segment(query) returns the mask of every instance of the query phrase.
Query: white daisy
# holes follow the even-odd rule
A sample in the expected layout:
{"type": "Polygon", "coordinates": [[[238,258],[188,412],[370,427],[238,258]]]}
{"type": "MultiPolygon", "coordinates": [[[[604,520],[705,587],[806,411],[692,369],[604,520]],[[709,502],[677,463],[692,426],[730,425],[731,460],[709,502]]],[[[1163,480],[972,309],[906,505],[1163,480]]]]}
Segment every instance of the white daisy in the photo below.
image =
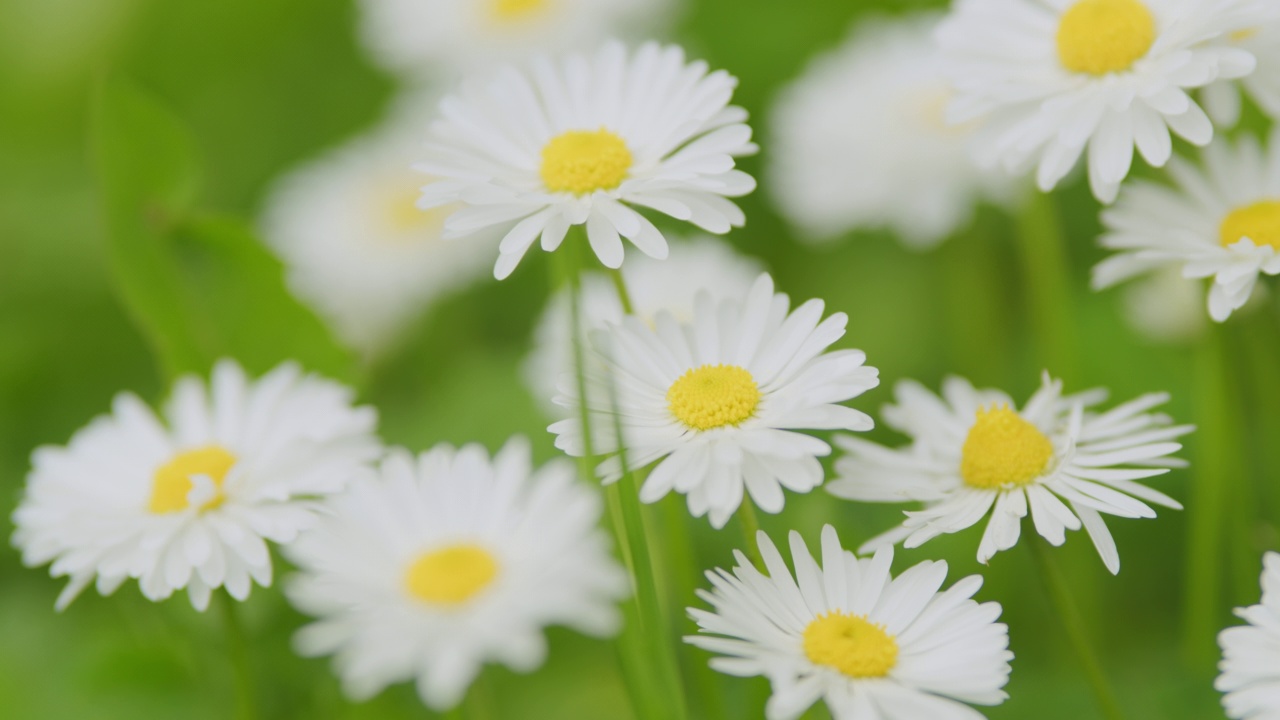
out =
{"type": "Polygon", "coordinates": [[[620,623],[615,604],[629,592],[627,578],[611,557],[607,535],[596,526],[602,512],[598,492],[578,482],[572,464],[562,459],[533,470],[527,442],[517,437],[491,458],[481,446],[439,446],[415,458],[406,451],[393,450],[379,468],[328,502],[328,515],[286,550],[303,573],[289,579],[287,595],[300,610],[320,618],[295,636],[297,651],[308,656],[332,654],[346,693],[357,700],[370,697],[392,683],[413,679],[424,703],[440,711],[458,703],[486,660],[526,673],[541,665],[547,650],[542,628],[559,623],[593,635],[610,635],[620,623]]]}
{"type": "Polygon", "coordinates": [[[912,247],[931,247],[968,223],[979,200],[1007,200],[1013,184],[1006,173],[977,167],[969,149],[974,124],[958,127],[948,126],[943,113],[951,92],[942,76],[942,62],[931,37],[940,17],[931,13],[899,20],[862,21],[841,47],[816,59],[797,81],[781,93],[772,112],[770,186],[785,216],[805,233],[816,238],[833,238],[854,229],[888,226],[912,247]]]}
{"type": "MultiPolygon", "coordinates": [[[[636,315],[651,325],[659,311],[666,310],[682,322],[693,319],[695,295],[701,290],[708,292],[715,303],[723,299],[742,299],[762,270],[760,262],[737,253],[728,243],[712,237],[702,236],[686,243],[676,243],[670,259],[659,261],[644,257],[635,259],[621,270],[636,315]]],[[[544,310],[534,334],[534,348],[523,367],[526,384],[550,416],[562,416],[566,411],[551,402],[561,378],[574,373],[568,291],[563,289],[553,297],[544,310]]],[[[583,273],[580,303],[583,329],[588,333],[622,321],[624,314],[613,280],[602,273],[583,273]]],[[[583,347],[588,347],[588,339],[584,334],[583,347]]]]}
{"type": "Polygon", "coordinates": [[[709,72],[705,62],[686,63],[682,48],[648,43],[630,55],[622,45],[611,41],[592,56],[573,54],[557,62],[537,56],[526,73],[507,67],[487,83],[467,86],[462,94],[441,102],[441,118],[432,125],[426,161],[416,167],[439,179],[424,187],[419,207],[433,208],[457,202],[467,206],[451,214],[445,222],[446,236],[456,237],[491,228],[505,232],[494,276],[507,277],[538,238],[546,252],[558,248],[570,226],[585,224],[592,249],[606,267],[620,268],[624,254],[621,235],[650,257],[666,258],[668,245],[662,234],[632,206],[649,208],[720,235],[745,222],[741,210],[726,198],[748,194],[756,184],[750,176],[735,169],[735,157],[756,151],[743,109],[728,105],[737,80],[723,71],[709,72]]]}
{"type": "Polygon", "coordinates": [[[1189,344],[1202,336],[1209,324],[1204,312],[1205,293],[1201,283],[1188,281],[1175,266],[1154,271],[1147,277],[1130,283],[1121,298],[1124,319],[1134,332],[1153,342],[1164,344],[1189,344]]]}
{"type": "Polygon", "coordinates": [[[1264,556],[1264,569],[1261,576],[1262,604],[1236,609],[1235,613],[1250,624],[1244,626],[1228,628],[1219,634],[1219,643],[1224,651],[1220,667],[1221,673],[1215,684],[1218,690],[1225,693],[1223,704],[1229,718],[1240,720],[1275,720],[1280,717],[1280,554],[1269,552],[1264,556]]]}
{"type": "Polygon", "coordinates": [[[1120,556],[1100,513],[1135,518],[1156,517],[1146,502],[1181,510],[1175,499],[1133,481],[1160,475],[1186,463],[1170,456],[1182,448],[1173,440],[1195,429],[1189,425],[1173,426],[1167,416],[1147,411],[1169,400],[1165,392],[1145,395],[1100,414],[1086,410],[1106,397],[1101,390],[1063,397],[1061,383],[1045,375],[1043,385],[1020,411],[1001,390],[976,389],[966,380],[953,377],[944,381],[941,398],[911,380],[895,387],[896,405],[886,406],[882,414],[886,424],[911,438],[912,444],[895,450],[846,435],[836,441],[848,454],[836,461],[837,478],[826,486],[837,497],[868,502],[924,502],[923,510],[907,512],[904,525],[865,544],[864,549],[904,540],[905,547],[914,548],[939,535],[964,530],[991,514],[977,552],[978,561],[985,564],[998,552],[1014,547],[1019,537],[1022,519],[1030,513],[1037,532],[1055,546],[1065,543],[1065,530],[1086,529],[1109,571],[1118,573],[1120,556]]]}
{"type": "Polygon", "coordinates": [[[768,720],[793,720],[821,698],[836,720],[980,720],[983,716],[963,703],[998,705],[1008,698],[1003,690],[1010,673],[1007,626],[998,622],[1001,605],[971,600],[982,584],[981,576],[968,576],[940,593],[948,569],[945,562],[923,561],[894,578],[891,574],[892,547],[883,548],[872,558],[859,559],[841,547],[836,531],[828,524],[821,532],[822,566],[817,564],[797,532],[789,533],[795,579],[776,548],[763,531],[756,536],[769,575],[762,574],[739,550],[735,552],[737,567],[730,573],[721,569],[706,573],[714,590],[697,592],[714,610],[689,609],[704,635],[687,637],[685,641],[722,656],[711,660],[712,668],[733,676],[766,676],[773,688],[765,710],[768,720]]]}
{"type": "Polygon", "coordinates": [[[1258,62],[1256,70],[1236,83],[1229,81],[1213,83],[1204,89],[1202,97],[1206,110],[1216,124],[1227,127],[1234,127],[1239,120],[1241,112],[1241,88],[1273,119],[1280,119],[1280,20],[1274,20],[1263,25],[1231,33],[1221,41],[1243,49],[1253,54],[1258,62]]]}
{"type": "Polygon", "coordinates": [[[1186,278],[1213,278],[1208,295],[1209,316],[1220,323],[1248,301],[1260,275],[1280,275],[1280,139],[1280,129],[1272,132],[1269,149],[1263,150],[1253,137],[1244,136],[1235,144],[1220,139],[1203,152],[1203,169],[1178,157],[1170,163],[1169,172],[1175,185],[1140,180],[1129,185],[1118,203],[1101,215],[1107,231],[1099,241],[1104,247],[1121,252],[1096,266],[1093,276],[1094,288],[1105,288],[1136,275],[1161,267],[1177,267],[1186,278]]]}
{"type": "Polygon", "coordinates": [[[223,360],[214,369],[208,389],[195,377],[178,379],[162,420],[135,395],[124,392],[115,398],[112,415],[100,417],[76,434],[67,446],[37,448],[23,499],[12,517],[16,528],[13,540],[28,567],[52,562],[51,575],[71,579],[57,600],[58,610],[67,606],[94,578],[100,594],[110,594],[128,578],[136,578],[145,597],[158,602],[184,586],[195,608],[206,609],[213,589],[223,587],[237,600],[248,597],[252,581],[269,587],[273,571],[266,541],[287,543],[315,519],[312,499],[339,491],[382,451],[374,432],[377,417],[371,408],[351,406],[351,390],[285,364],[252,383],[237,364],[223,360]]]}
{"type": "MultiPolygon", "coordinates": [[[[696,298],[692,323],[682,323],[668,310],[658,313],[652,326],[632,315],[592,338],[600,357],[588,366],[592,437],[598,454],[615,454],[620,424],[628,467],[639,468],[658,462],[640,489],[640,500],[651,504],[673,490],[686,495],[691,513],[698,517],[709,513],[712,526],[721,528],[742,503],[745,490],[763,511],[777,514],[784,506],[783,488],[805,493],[822,483],[823,471],[818,458],[831,452],[828,443],[797,430],[868,430],[874,424],[866,414],[840,404],[878,385],[878,370],[864,365],[865,354],[856,350],[825,351],[844,335],[847,317],[839,312],[822,321],[824,302],[812,299],[790,313],[786,294],[774,294],[772,278],[761,274],[742,302],[727,298],[717,303],[705,291],[696,298]],[[595,400],[616,397],[616,403],[595,400]]],[[[574,417],[551,425],[558,447],[574,457],[585,453],[580,418],[574,417]]],[[[579,407],[575,384],[562,382],[557,403],[569,408],[579,407]]],[[[621,475],[621,458],[613,456],[600,467],[607,482],[621,475]]]]}
{"type": "Polygon", "coordinates": [[[985,119],[975,146],[981,161],[1021,174],[1035,164],[1040,189],[1051,190],[1072,168],[1088,146],[1088,175],[1095,196],[1110,203],[1130,170],[1134,146],[1152,166],[1162,167],[1171,156],[1170,130],[1194,144],[1206,145],[1214,134],[1210,120],[1186,91],[1220,80],[1243,77],[1254,71],[1255,59],[1247,50],[1211,41],[1265,23],[1280,10],[1272,0],[961,0],[938,31],[946,70],[957,93],[948,115],[955,122],[985,119]]]}

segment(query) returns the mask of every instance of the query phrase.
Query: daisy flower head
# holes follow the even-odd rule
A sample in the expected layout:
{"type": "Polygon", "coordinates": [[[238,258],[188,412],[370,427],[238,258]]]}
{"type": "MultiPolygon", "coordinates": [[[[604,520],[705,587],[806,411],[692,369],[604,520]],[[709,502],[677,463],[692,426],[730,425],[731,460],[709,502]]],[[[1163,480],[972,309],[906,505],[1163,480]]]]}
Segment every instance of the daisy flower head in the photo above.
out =
{"type": "Polygon", "coordinates": [[[1019,538],[1023,519],[1030,513],[1036,532],[1057,547],[1065,543],[1065,530],[1086,529],[1109,572],[1119,573],[1119,552],[1100,514],[1134,518],[1156,517],[1150,503],[1181,510],[1176,500],[1134,481],[1161,475],[1186,463],[1170,456],[1182,448],[1175,440],[1195,428],[1187,425],[1173,425],[1167,416],[1149,411],[1169,400],[1166,393],[1148,394],[1101,413],[1091,409],[1106,397],[1100,390],[1064,397],[1061,382],[1046,375],[1041,386],[1020,410],[1003,391],[977,388],[956,376],[944,381],[941,397],[910,380],[895,387],[896,404],[887,406],[881,414],[886,424],[912,439],[907,447],[889,448],[846,435],[836,440],[847,453],[836,462],[837,479],[826,485],[829,492],[842,498],[867,502],[923,502],[923,510],[908,511],[903,525],[866,543],[864,550],[901,541],[912,549],[941,534],[959,532],[989,518],[977,551],[977,560],[986,565],[996,553],[1013,547],[1019,538]]]}
{"type": "Polygon", "coordinates": [[[424,210],[459,202],[463,205],[445,220],[445,236],[458,237],[491,228],[503,234],[494,274],[501,280],[509,275],[535,241],[547,252],[557,249],[571,226],[584,225],[592,249],[606,267],[620,268],[624,255],[622,237],[653,258],[664,259],[668,253],[667,240],[637,208],[646,208],[688,222],[710,233],[723,234],[745,222],[741,210],[727,198],[745,195],[755,188],[755,179],[735,168],[735,157],[755,152],[745,111],[729,104],[737,80],[723,71],[710,72],[704,61],[687,62],[682,48],[646,43],[631,53],[618,42],[608,42],[593,54],[572,54],[557,60],[537,55],[524,72],[508,66],[486,82],[471,85],[440,103],[440,118],[431,126],[425,161],[416,167],[436,179],[423,187],[419,204],[424,210]]]}
{"type": "Polygon", "coordinates": [[[821,698],[836,720],[921,720],[966,720],[983,717],[964,703],[992,706],[1008,699],[1003,689],[1011,672],[1007,625],[997,622],[1002,608],[995,602],[979,603],[971,599],[983,584],[980,576],[970,576],[941,591],[947,572],[946,562],[923,561],[894,578],[890,572],[893,547],[883,547],[870,558],[858,558],[841,547],[836,531],[828,524],[821,532],[821,567],[796,531],[789,533],[794,577],[776,547],[762,531],[756,537],[768,574],[762,573],[739,551],[734,552],[738,565],[730,572],[720,569],[706,573],[713,590],[697,592],[712,610],[689,609],[702,634],[685,638],[687,642],[719,655],[711,661],[711,668],[733,676],[766,676],[773,689],[765,709],[768,720],[793,720],[821,698]]]}
{"type": "Polygon", "coordinates": [[[269,587],[273,572],[267,542],[289,543],[315,519],[315,499],[341,490],[382,452],[375,434],[376,416],[371,408],[353,407],[351,390],[286,363],[253,382],[235,362],[225,360],[217,364],[207,385],[193,376],[179,379],[160,418],[133,393],[116,396],[111,414],[98,418],[74,435],[67,446],[37,448],[23,498],[14,513],[14,542],[29,567],[52,562],[51,575],[70,579],[56,602],[61,611],[93,580],[102,595],[113,593],[127,578],[137,579],[143,595],[156,602],[185,587],[195,608],[205,610],[213,590],[223,586],[233,598],[245,600],[253,582],[269,587]]]}
{"type": "Polygon", "coordinates": [[[1192,343],[1203,335],[1209,325],[1204,309],[1204,292],[1198,283],[1189,282],[1176,266],[1156,270],[1146,277],[1130,283],[1122,294],[1121,303],[1124,319],[1134,332],[1154,343],[1172,345],[1184,345],[1192,343]]]}
{"type": "Polygon", "coordinates": [[[1007,201],[1016,183],[1004,172],[977,166],[969,148],[976,125],[951,126],[945,120],[945,108],[952,93],[943,76],[943,66],[932,37],[940,17],[930,13],[897,20],[882,19],[861,22],[841,47],[818,58],[776,101],[772,115],[770,187],[787,220],[814,239],[835,238],[855,229],[889,227],[910,247],[931,247],[968,223],[979,200],[1007,201]]]}
{"type": "Polygon", "coordinates": [[[979,160],[1020,175],[1034,166],[1040,189],[1051,191],[1087,150],[1089,183],[1097,199],[1110,203],[1130,171],[1135,146],[1151,166],[1163,167],[1172,154],[1170,131],[1199,146],[1212,140],[1213,124],[1187,91],[1221,80],[1244,77],[1255,69],[1255,58],[1248,50],[1214,40],[1264,24],[1280,11],[1270,0],[960,0],[937,34],[947,72],[957,94],[948,111],[952,122],[983,121],[974,144],[979,160]]]}
{"type": "MultiPolygon", "coordinates": [[[[786,294],[775,294],[772,278],[765,273],[756,280],[743,300],[724,299],[716,303],[708,292],[697,295],[692,321],[682,323],[669,311],[659,312],[651,325],[632,315],[592,337],[597,358],[587,366],[588,413],[595,453],[612,454],[600,467],[606,483],[618,479],[625,468],[641,468],[656,463],[640,490],[640,500],[652,504],[673,490],[687,496],[689,510],[696,518],[707,514],[713,527],[722,528],[748,495],[765,512],[778,513],[784,505],[783,488],[805,493],[822,483],[823,471],[818,458],[831,453],[829,444],[802,431],[871,429],[873,422],[867,414],[841,404],[878,385],[878,370],[864,365],[865,354],[857,350],[827,351],[844,334],[848,316],[839,312],[823,320],[824,303],[814,298],[792,311],[786,294]]],[[[557,447],[574,457],[587,453],[579,416],[551,424],[557,447]]],[[[556,402],[566,408],[580,407],[575,383],[562,382],[556,402]]]]}
{"type": "Polygon", "coordinates": [[[547,650],[542,628],[559,623],[593,635],[610,635],[620,624],[615,604],[630,591],[626,576],[611,556],[607,537],[597,524],[602,511],[598,492],[578,482],[573,466],[564,459],[533,469],[527,441],[515,437],[492,457],[478,444],[456,449],[444,444],[416,457],[403,450],[392,450],[379,467],[327,502],[327,515],[286,550],[301,571],[285,586],[289,598],[299,610],[319,618],[296,635],[295,648],[305,656],[334,655],[334,666],[349,697],[366,700],[391,683],[414,680],[422,701],[438,711],[457,705],[484,662],[494,661],[525,673],[541,665],[547,650]]]}
{"type": "Polygon", "coordinates": [[[1220,138],[1204,150],[1202,166],[1176,157],[1168,169],[1173,185],[1142,180],[1127,186],[1118,203],[1101,215],[1106,231],[1100,239],[1101,246],[1118,252],[1094,267],[1093,286],[1101,289],[1146,272],[1165,267],[1177,268],[1188,279],[1212,278],[1207,298],[1209,316],[1221,323],[1250,300],[1260,275],[1280,275],[1280,144],[1280,130],[1274,130],[1265,151],[1252,136],[1244,136],[1234,143],[1220,138]]]}
{"type": "Polygon", "coordinates": [[[1246,621],[1247,625],[1229,628],[1221,632],[1218,639],[1223,652],[1223,659],[1219,666],[1221,672],[1214,686],[1225,694],[1222,701],[1228,717],[1234,720],[1271,720],[1280,716],[1280,694],[1276,690],[1280,677],[1280,574],[1280,554],[1269,552],[1264,557],[1264,569],[1261,576],[1262,598],[1259,605],[1236,609],[1235,613],[1246,621]]]}
{"type": "Polygon", "coordinates": [[[1242,104],[1242,91],[1254,101],[1273,119],[1280,119],[1280,19],[1274,19],[1264,24],[1229,34],[1221,42],[1243,49],[1253,54],[1258,64],[1255,71],[1237,82],[1223,81],[1211,84],[1203,90],[1202,99],[1209,115],[1218,126],[1234,127],[1240,119],[1242,104]]]}

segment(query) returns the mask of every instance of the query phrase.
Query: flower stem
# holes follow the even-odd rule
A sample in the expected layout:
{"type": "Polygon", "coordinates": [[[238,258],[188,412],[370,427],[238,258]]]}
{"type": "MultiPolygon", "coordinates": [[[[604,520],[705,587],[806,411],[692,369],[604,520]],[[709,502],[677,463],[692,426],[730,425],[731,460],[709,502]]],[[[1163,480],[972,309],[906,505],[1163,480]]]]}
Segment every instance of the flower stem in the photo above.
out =
{"type": "Polygon", "coordinates": [[[1054,197],[1033,190],[1016,222],[1020,258],[1036,344],[1036,359],[1042,367],[1047,367],[1056,376],[1065,378],[1068,383],[1079,380],[1075,317],[1071,276],[1065,237],[1054,197]]]}
{"type": "Polygon", "coordinates": [[[745,541],[746,552],[758,569],[763,571],[765,567],[763,557],[758,546],[757,537],[760,527],[757,515],[751,501],[744,497],[737,514],[745,541]]]}
{"type": "Polygon", "coordinates": [[[236,712],[235,717],[239,720],[255,720],[257,716],[257,707],[253,676],[244,629],[239,617],[237,601],[224,590],[215,591],[224,626],[224,631],[236,694],[236,712]]]}

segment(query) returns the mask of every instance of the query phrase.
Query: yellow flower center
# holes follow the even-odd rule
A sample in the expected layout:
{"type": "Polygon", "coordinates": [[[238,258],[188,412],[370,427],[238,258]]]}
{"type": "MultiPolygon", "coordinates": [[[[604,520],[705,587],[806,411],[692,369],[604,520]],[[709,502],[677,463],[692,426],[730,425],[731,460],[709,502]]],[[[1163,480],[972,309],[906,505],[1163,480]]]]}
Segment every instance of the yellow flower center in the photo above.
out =
{"type": "Polygon", "coordinates": [[[988,489],[1025,485],[1041,475],[1053,457],[1053,444],[1042,432],[1015,412],[1005,406],[988,409],[980,409],[962,447],[961,475],[965,483],[975,488],[988,489]]]}
{"type": "Polygon", "coordinates": [[[526,19],[530,16],[537,14],[546,9],[549,0],[491,0],[490,13],[492,18],[501,22],[516,22],[526,19]]]}
{"type": "Polygon", "coordinates": [[[406,575],[405,584],[410,594],[419,600],[436,605],[455,606],[470,600],[491,584],[497,575],[499,568],[497,559],[488,551],[480,546],[469,544],[459,544],[445,547],[421,554],[410,567],[406,575]]]}
{"type": "Polygon", "coordinates": [[[616,188],[625,178],[633,163],[633,158],[623,139],[605,128],[594,131],[570,130],[552,138],[542,150],[541,178],[550,191],[585,195],[596,191],[616,188]]]}
{"type": "Polygon", "coordinates": [[[1229,34],[1229,40],[1234,43],[1239,43],[1244,42],[1256,36],[1259,32],[1259,28],[1254,27],[1253,27],[1235,31],[1229,34]]]}
{"type": "Polygon", "coordinates": [[[860,616],[835,611],[819,616],[808,624],[803,633],[803,647],[806,655],[811,662],[836,669],[850,678],[878,678],[887,676],[897,663],[899,649],[894,637],[889,635],[882,626],[874,624],[860,616]]]}
{"type": "Polygon", "coordinates": [[[215,497],[200,507],[202,511],[215,508],[225,500],[221,490],[227,474],[238,460],[234,455],[220,446],[212,445],[180,453],[155,471],[152,490],[148,506],[150,512],[160,514],[184,510],[189,507],[188,496],[194,485],[191,477],[200,475],[209,477],[217,488],[215,497]]]}
{"type": "Polygon", "coordinates": [[[750,418],[754,413],[762,396],[751,373],[743,368],[731,365],[704,365],[688,371],[672,384],[666,395],[670,412],[687,427],[703,431],[728,426],[735,426],[750,418]]]}
{"type": "Polygon", "coordinates": [[[1263,200],[1234,210],[1226,216],[1220,227],[1220,242],[1225,247],[1231,246],[1243,239],[1248,239],[1258,246],[1270,246],[1280,251],[1280,200],[1263,200]]]}
{"type": "Polygon", "coordinates": [[[1070,71],[1100,76],[1126,70],[1149,51],[1157,37],[1155,19],[1148,7],[1140,0],[1081,0],[1069,8],[1061,17],[1057,33],[1057,49],[1061,64],[1070,71]]]}

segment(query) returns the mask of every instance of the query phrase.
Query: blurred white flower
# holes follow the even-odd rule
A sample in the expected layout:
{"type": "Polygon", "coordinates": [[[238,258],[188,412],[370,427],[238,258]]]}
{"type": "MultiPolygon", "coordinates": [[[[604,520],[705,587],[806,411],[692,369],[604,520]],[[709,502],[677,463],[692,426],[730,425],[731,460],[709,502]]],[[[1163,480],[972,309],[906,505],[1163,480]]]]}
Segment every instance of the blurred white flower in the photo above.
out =
{"type": "Polygon", "coordinates": [[[1243,49],[1253,54],[1257,61],[1256,71],[1237,82],[1224,81],[1211,84],[1204,89],[1202,96],[1205,108],[1215,124],[1225,127],[1234,127],[1239,120],[1241,112],[1241,89],[1246,93],[1273,119],[1280,119],[1280,20],[1274,20],[1259,26],[1232,33],[1220,41],[1243,49]]]}
{"type": "Polygon", "coordinates": [[[1264,555],[1264,568],[1260,581],[1262,589],[1261,604],[1235,610],[1235,614],[1247,621],[1248,625],[1229,628],[1221,632],[1218,639],[1223,651],[1223,658],[1215,687],[1225,694],[1222,701],[1228,717],[1237,720],[1272,720],[1280,715],[1280,648],[1280,554],[1269,552],[1264,555]]]}
{"type": "Polygon", "coordinates": [[[754,178],[734,168],[736,156],[755,152],[745,110],[728,105],[737,80],[723,71],[710,72],[703,61],[687,63],[682,48],[647,43],[630,54],[620,43],[610,42],[592,55],[573,54],[554,62],[540,55],[532,60],[527,73],[505,67],[486,83],[466,85],[462,95],[447,97],[440,105],[441,118],[432,124],[426,161],[416,167],[436,179],[423,188],[419,206],[426,208],[462,203],[445,221],[446,237],[457,237],[492,228],[504,232],[494,273],[499,280],[507,277],[538,238],[546,252],[557,249],[571,226],[585,225],[591,248],[607,268],[620,268],[624,258],[623,236],[651,258],[667,257],[667,240],[634,206],[649,208],[720,235],[744,223],[743,213],[728,199],[754,190],[754,178]]]}
{"type": "Polygon", "coordinates": [[[761,573],[739,550],[732,574],[721,569],[706,573],[714,589],[697,593],[713,610],[688,609],[703,635],[686,637],[687,642],[722,656],[711,660],[711,668],[737,677],[767,677],[773,688],[765,710],[768,720],[795,720],[817,701],[823,699],[835,720],[975,720],[983,716],[962,703],[998,705],[1008,698],[1003,689],[1011,672],[1007,625],[996,622],[1003,608],[996,602],[978,603],[970,598],[982,587],[981,576],[968,576],[942,592],[948,564],[926,560],[892,578],[892,547],[881,548],[873,558],[859,559],[841,547],[836,531],[828,524],[821,533],[822,563],[820,567],[797,532],[789,533],[794,579],[779,551],[762,531],[756,539],[769,574],[761,573]]]}
{"type": "MultiPolygon", "coordinates": [[[[828,443],[798,431],[843,429],[862,432],[874,424],[866,414],[840,404],[878,385],[878,370],[864,365],[865,356],[860,350],[825,351],[844,335],[848,316],[839,312],[822,321],[824,302],[812,299],[790,313],[788,296],[775,293],[768,274],[759,277],[743,300],[724,299],[717,303],[708,292],[697,294],[692,322],[682,323],[669,311],[659,312],[651,325],[632,315],[592,337],[600,358],[588,366],[588,405],[595,453],[617,454],[619,424],[628,467],[639,468],[658,462],[640,489],[640,500],[652,504],[673,490],[687,495],[689,511],[697,518],[707,514],[713,527],[722,528],[744,500],[744,490],[763,511],[777,514],[784,506],[783,488],[805,493],[822,483],[823,471],[818,458],[831,452],[828,443]]],[[[585,448],[580,418],[575,417],[552,424],[557,446],[572,456],[583,456],[585,448]]],[[[556,402],[567,408],[579,407],[575,384],[562,382],[556,402]]],[[[621,476],[621,458],[614,454],[600,467],[607,482],[621,476]]]]}
{"type": "Polygon", "coordinates": [[[862,21],[840,48],[817,58],[801,77],[779,95],[772,112],[769,186],[786,218],[806,234],[819,239],[836,237],[854,229],[888,226],[913,247],[931,247],[967,224],[977,203],[985,199],[1003,201],[1011,196],[1015,181],[1002,171],[979,168],[969,149],[975,124],[952,126],[945,121],[945,107],[951,95],[932,36],[940,16],[930,14],[899,20],[862,21]]]}
{"type": "Polygon", "coordinates": [[[1176,267],[1154,270],[1149,276],[1130,283],[1125,289],[1121,298],[1124,317],[1131,329],[1148,340],[1164,344],[1187,344],[1201,337],[1209,324],[1204,313],[1205,291],[1201,282],[1187,280],[1176,267]]]}
{"type": "Polygon", "coordinates": [[[626,576],[610,555],[608,536],[597,526],[602,507],[598,492],[578,481],[571,463],[562,459],[533,470],[527,441],[515,437],[492,458],[477,444],[456,449],[443,444],[415,458],[406,451],[394,449],[379,467],[327,503],[328,515],[286,550],[302,572],[288,579],[287,593],[297,608],[319,619],[298,632],[294,644],[304,656],[335,654],[334,666],[349,697],[365,700],[392,683],[413,679],[424,704],[441,711],[458,703],[486,660],[526,673],[541,665],[547,653],[543,627],[559,623],[596,636],[614,633],[620,621],[614,604],[629,592],[626,576]]]}
{"type": "Polygon", "coordinates": [[[253,383],[234,362],[222,361],[215,367],[208,389],[194,376],[178,380],[161,421],[137,396],[124,392],[115,398],[112,415],[100,417],[76,434],[67,446],[37,448],[24,496],[14,514],[14,542],[29,567],[52,562],[51,575],[71,578],[56,604],[62,610],[96,577],[99,593],[110,594],[128,578],[136,578],[146,598],[161,601],[185,586],[195,608],[206,609],[212,590],[223,586],[236,600],[248,597],[252,581],[269,587],[273,571],[266,541],[287,543],[316,519],[313,499],[339,491],[381,453],[373,409],[351,407],[352,392],[340,385],[303,372],[294,364],[284,364],[253,383]]]}
{"type": "Polygon", "coordinates": [[[942,398],[909,380],[895,387],[896,405],[886,406],[882,414],[886,424],[911,438],[910,444],[894,450],[847,435],[836,441],[848,453],[837,461],[837,477],[826,488],[837,497],[868,502],[924,502],[924,509],[907,512],[903,525],[863,545],[865,550],[900,541],[912,549],[939,535],[965,530],[991,514],[977,552],[977,560],[985,565],[998,552],[1014,547],[1020,535],[1021,521],[1030,512],[1036,531],[1056,547],[1065,543],[1065,531],[1085,528],[1110,572],[1119,572],[1119,554],[1100,513],[1133,518],[1156,517],[1145,501],[1181,510],[1181,506],[1168,496],[1133,481],[1160,475],[1186,463],[1170,456],[1182,448],[1175,439],[1195,429],[1187,425],[1174,426],[1166,415],[1146,412],[1168,400],[1167,393],[1147,394],[1103,413],[1085,412],[1106,397],[1102,390],[1063,397],[1061,383],[1045,376],[1042,386],[1020,411],[1001,390],[976,389],[966,380],[954,377],[944,380],[942,398]]]}

